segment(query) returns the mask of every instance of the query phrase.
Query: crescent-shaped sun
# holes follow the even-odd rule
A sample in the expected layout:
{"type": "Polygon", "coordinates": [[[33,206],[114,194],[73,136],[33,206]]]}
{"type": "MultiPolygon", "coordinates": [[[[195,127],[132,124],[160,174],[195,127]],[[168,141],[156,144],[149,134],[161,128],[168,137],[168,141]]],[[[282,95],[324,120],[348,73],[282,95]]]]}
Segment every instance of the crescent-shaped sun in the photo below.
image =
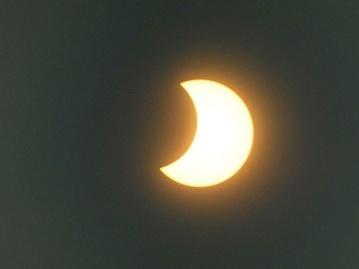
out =
{"type": "Polygon", "coordinates": [[[196,132],[192,143],[186,152],[176,161],[160,169],[165,175],[177,182],[186,185],[194,187],[202,187],[211,186],[223,182],[235,174],[242,166],[245,162],[250,152],[253,141],[253,123],[249,112],[245,104],[238,95],[229,88],[217,82],[206,80],[191,80],[180,83],[189,95],[194,104],[197,116],[197,123],[196,132]]]}

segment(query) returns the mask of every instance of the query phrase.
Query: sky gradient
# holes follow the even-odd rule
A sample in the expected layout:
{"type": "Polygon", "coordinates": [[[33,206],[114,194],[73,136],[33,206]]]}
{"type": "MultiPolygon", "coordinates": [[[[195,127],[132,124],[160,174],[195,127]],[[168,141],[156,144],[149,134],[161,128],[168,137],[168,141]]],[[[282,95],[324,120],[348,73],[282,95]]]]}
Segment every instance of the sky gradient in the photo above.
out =
{"type": "Polygon", "coordinates": [[[359,120],[358,92],[359,32],[358,1],[245,1],[192,1],[186,4],[181,1],[105,1],[2,1],[0,11],[0,118],[1,126],[0,213],[0,267],[8,269],[33,268],[117,268],[342,268],[359,268],[358,152],[359,120]],[[196,78],[209,79],[220,82],[235,90],[245,102],[252,114],[255,131],[253,150],[247,162],[237,175],[223,184],[202,190],[188,188],[166,179],[158,168],[179,157],[190,143],[195,129],[194,109],[189,98],[180,86],[180,82],[196,78]]]}

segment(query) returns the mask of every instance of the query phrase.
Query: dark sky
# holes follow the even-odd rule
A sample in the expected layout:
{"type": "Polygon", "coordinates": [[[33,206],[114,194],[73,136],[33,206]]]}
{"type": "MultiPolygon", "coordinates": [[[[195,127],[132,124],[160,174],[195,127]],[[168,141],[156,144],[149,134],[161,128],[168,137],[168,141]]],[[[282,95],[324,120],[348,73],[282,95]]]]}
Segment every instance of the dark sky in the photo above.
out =
{"type": "Polygon", "coordinates": [[[0,212],[0,267],[5,269],[36,268],[102,268],[328,268],[359,269],[359,174],[357,169],[359,144],[359,68],[359,5],[357,1],[193,1],[78,1],[3,1],[0,6],[0,121],[1,125],[0,212]],[[205,189],[188,188],[166,179],[157,169],[179,157],[190,143],[195,129],[195,115],[190,99],[179,85],[181,81],[196,78],[215,80],[233,88],[244,100],[252,113],[255,130],[254,146],[248,161],[238,174],[223,184],[205,189]]]}

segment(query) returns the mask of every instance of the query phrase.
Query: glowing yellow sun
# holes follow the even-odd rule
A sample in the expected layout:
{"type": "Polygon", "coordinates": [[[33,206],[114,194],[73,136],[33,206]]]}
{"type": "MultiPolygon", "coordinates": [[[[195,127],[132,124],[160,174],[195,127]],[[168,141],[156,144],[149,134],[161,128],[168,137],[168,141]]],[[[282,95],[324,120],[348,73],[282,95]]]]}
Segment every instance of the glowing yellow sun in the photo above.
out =
{"type": "Polygon", "coordinates": [[[206,80],[192,80],[181,83],[181,85],[187,92],[191,98],[194,104],[197,116],[197,126],[195,135],[192,143],[188,150],[176,161],[159,169],[167,176],[177,182],[186,185],[194,187],[204,187],[214,185],[223,182],[235,174],[242,166],[245,162],[250,152],[253,141],[253,123],[249,112],[246,106],[239,96],[227,87],[217,82],[206,80]]]}

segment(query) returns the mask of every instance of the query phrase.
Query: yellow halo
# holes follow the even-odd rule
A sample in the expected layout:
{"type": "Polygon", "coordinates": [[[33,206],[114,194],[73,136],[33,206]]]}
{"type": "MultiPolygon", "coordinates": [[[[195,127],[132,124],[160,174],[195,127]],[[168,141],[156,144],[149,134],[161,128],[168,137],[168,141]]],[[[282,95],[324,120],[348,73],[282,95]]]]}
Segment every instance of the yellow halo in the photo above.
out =
{"type": "Polygon", "coordinates": [[[195,135],[192,143],[186,152],[176,161],[159,169],[167,176],[177,182],[186,185],[194,187],[204,187],[214,185],[223,182],[235,174],[242,166],[245,162],[250,152],[253,141],[253,123],[249,112],[246,106],[239,96],[227,87],[217,82],[206,80],[190,80],[180,84],[190,96],[194,104],[197,116],[197,126],[195,135]]]}

